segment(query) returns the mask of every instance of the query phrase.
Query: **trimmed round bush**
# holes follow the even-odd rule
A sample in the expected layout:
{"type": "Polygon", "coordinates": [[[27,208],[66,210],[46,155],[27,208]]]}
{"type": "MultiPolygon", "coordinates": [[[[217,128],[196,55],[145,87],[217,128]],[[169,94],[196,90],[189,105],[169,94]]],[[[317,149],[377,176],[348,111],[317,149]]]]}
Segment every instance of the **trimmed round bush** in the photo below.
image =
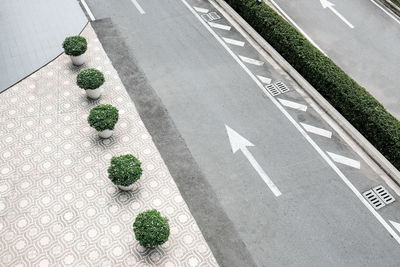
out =
{"type": "Polygon", "coordinates": [[[124,186],[128,186],[140,179],[142,173],[141,162],[137,158],[130,154],[125,154],[127,155],[123,155],[116,157],[112,157],[110,166],[108,169],[109,179],[116,185],[124,186]]]}
{"type": "Polygon", "coordinates": [[[86,90],[89,89],[96,89],[98,88],[104,83],[105,79],[103,73],[96,69],[92,68],[88,69],[86,69],[81,71],[77,76],[77,85],[81,88],[86,90]]]}
{"type": "Polygon", "coordinates": [[[90,113],[88,117],[88,122],[90,126],[94,128],[98,131],[111,130],[113,130],[117,122],[119,117],[118,110],[117,108],[109,104],[101,104],[91,109],[90,113]]]}
{"type": "Polygon", "coordinates": [[[87,49],[87,42],[85,38],[81,36],[70,36],[72,37],[67,37],[64,41],[62,45],[64,50],[67,55],[73,56],[77,56],[81,55],[85,53],[87,49]]]}
{"type": "Polygon", "coordinates": [[[165,243],[168,239],[170,232],[168,221],[167,217],[162,217],[159,211],[153,209],[141,213],[137,216],[133,225],[133,229],[136,238],[139,242],[141,246],[148,248],[152,248],[165,243]]]}

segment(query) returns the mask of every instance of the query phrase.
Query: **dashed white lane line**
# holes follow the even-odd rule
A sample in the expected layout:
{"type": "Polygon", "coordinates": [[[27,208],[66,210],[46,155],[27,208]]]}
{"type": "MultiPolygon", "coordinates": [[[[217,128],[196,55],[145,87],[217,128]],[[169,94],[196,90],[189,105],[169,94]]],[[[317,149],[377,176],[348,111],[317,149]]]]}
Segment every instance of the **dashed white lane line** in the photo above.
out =
{"type": "Polygon", "coordinates": [[[223,30],[230,31],[231,27],[232,26],[229,26],[217,23],[211,22],[209,22],[209,25],[214,28],[222,29],[223,30]]]}
{"type": "Polygon", "coordinates": [[[307,108],[307,106],[302,104],[301,104],[291,101],[278,98],[278,99],[282,105],[283,105],[290,108],[296,109],[301,111],[306,112],[307,108]]]}
{"type": "Polygon", "coordinates": [[[222,38],[226,43],[234,45],[243,47],[245,44],[244,42],[228,38],[226,38],[222,37],[222,38]]]}
{"type": "Polygon", "coordinates": [[[355,168],[360,169],[360,162],[356,160],[339,155],[331,152],[326,152],[332,159],[332,160],[338,163],[342,164],[355,168]]]}
{"type": "Polygon", "coordinates": [[[95,17],[94,16],[87,4],[85,0],[81,0],[81,2],[89,17],[91,21],[95,21],[95,17]]]}
{"type": "Polygon", "coordinates": [[[192,7],[198,12],[203,13],[207,13],[210,11],[208,9],[196,7],[192,7]]]}
{"type": "Polygon", "coordinates": [[[310,125],[303,123],[300,122],[300,123],[306,131],[314,134],[329,138],[331,138],[332,134],[332,132],[321,128],[310,125]]]}
{"type": "Polygon", "coordinates": [[[272,80],[269,78],[263,76],[257,75],[257,78],[260,79],[261,82],[265,84],[270,84],[272,80]]]}
{"type": "Polygon", "coordinates": [[[261,61],[260,61],[250,58],[239,55],[239,57],[243,62],[258,66],[261,66],[265,63],[261,61]]]}
{"type": "Polygon", "coordinates": [[[131,0],[132,2],[140,13],[140,14],[144,15],[142,14],[145,14],[145,12],[142,7],[141,7],[137,1],[138,0],[131,0]]]}

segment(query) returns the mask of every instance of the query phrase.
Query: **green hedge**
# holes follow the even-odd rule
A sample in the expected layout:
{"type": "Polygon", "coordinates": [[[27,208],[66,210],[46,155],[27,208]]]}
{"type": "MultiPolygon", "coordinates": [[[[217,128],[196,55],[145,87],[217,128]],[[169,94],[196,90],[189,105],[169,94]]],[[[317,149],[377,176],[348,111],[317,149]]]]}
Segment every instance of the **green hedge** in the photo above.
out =
{"type": "Polygon", "coordinates": [[[291,25],[285,20],[275,11],[265,3],[259,4],[254,0],[224,0],[231,6],[309,82],[361,133],[398,169],[400,169],[400,123],[397,119],[387,112],[383,106],[361,86],[359,85],[331,60],[316,48],[291,25]]]}

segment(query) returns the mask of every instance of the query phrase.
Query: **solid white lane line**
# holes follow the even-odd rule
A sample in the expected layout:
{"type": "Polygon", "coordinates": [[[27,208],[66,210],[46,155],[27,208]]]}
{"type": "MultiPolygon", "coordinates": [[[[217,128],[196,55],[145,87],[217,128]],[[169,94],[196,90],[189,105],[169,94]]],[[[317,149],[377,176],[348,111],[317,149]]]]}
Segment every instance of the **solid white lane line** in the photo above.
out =
{"type": "Polygon", "coordinates": [[[346,157],[330,152],[327,151],[326,153],[332,158],[332,160],[338,163],[342,164],[355,168],[360,169],[360,162],[356,160],[346,157]]]}
{"type": "Polygon", "coordinates": [[[311,133],[319,135],[324,137],[331,138],[332,134],[332,132],[321,128],[310,125],[303,123],[300,122],[300,123],[306,131],[311,133]]]}
{"type": "Polygon", "coordinates": [[[374,216],[388,232],[394,240],[400,244],[400,237],[397,233],[368,202],[357,189],[342,172],[327,155],[313,140],[297,122],[274,97],[270,95],[263,85],[256,77],[239,58],[223,41],[212,29],[195,11],[185,0],[180,0],[199,21],[214,37],[221,45],[232,57],[243,69],[249,76],[257,85],[267,96],[271,101],[285,116],[301,134],[320,155],[327,163],[336,173],[351,191],[356,195],[359,200],[374,216]]]}
{"type": "Polygon", "coordinates": [[[95,17],[94,16],[87,4],[85,0],[81,0],[81,2],[89,17],[91,21],[95,21],[95,17]]]}
{"type": "Polygon", "coordinates": [[[267,78],[263,76],[257,75],[257,76],[260,80],[262,83],[266,84],[270,84],[272,80],[269,78],[267,78]]]}
{"type": "Polygon", "coordinates": [[[234,45],[243,47],[245,44],[244,42],[228,38],[221,37],[223,38],[223,39],[226,43],[234,45]]]}
{"type": "Polygon", "coordinates": [[[400,24],[400,19],[399,21],[396,17],[391,14],[381,6],[375,1],[373,0],[369,0],[384,12],[390,17],[394,20],[399,24],[400,24]]]}
{"type": "Polygon", "coordinates": [[[260,61],[250,58],[239,55],[240,58],[243,62],[259,66],[261,66],[265,63],[261,61],[260,61]]]}
{"type": "Polygon", "coordinates": [[[282,105],[305,112],[306,112],[307,108],[307,106],[302,104],[297,103],[292,101],[286,100],[279,98],[278,99],[282,105]]]}
{"type": "Polygon", "coordinates": [[[231,27],[232,26],[229,26],[217,23],[212,22],[208,22],[211,27],[220,29],[228,31],[230,31],[231,27]]]}
{"type": "Polygon", "coordinates": [[[297,30],[301,32],[311,43],[325,55],[327,56],[327,55],[306,33],[300,28],[298,24],[285,13],[280,6],[277,5],[274,0],[270,0],[273,5],[282,13],[289,22],[297,28],[297,30]]]}
{"type": "Polygon", "coordinates": [[[142,7],[141,7],[137,1],[138,0],[131,0],[132,2],[138,10],[142,15],[146,13],[145,12],[142,7]]]}
{"type": "Polygon", "coordinates": [[[203,13],[207,13],[210,11],[208,9],[196,7],[192,7],[198,12],[203,13]]]}
{"type": "Polygon", "coordinates": [[[389,222],[393,225],[396,230],[400,232],[400,223],[399,223],[389,220],[389,222]]]}

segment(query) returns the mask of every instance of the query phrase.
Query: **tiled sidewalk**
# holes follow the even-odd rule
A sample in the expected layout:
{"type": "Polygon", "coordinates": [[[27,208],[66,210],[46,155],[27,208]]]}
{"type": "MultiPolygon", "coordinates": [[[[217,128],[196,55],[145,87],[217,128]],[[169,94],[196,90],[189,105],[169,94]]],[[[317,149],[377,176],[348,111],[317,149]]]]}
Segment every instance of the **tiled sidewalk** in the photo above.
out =
{"type": "Polygon", "coordinates": [[[47,66],[0,95],[0,259],[0,266],[58,266],[62,265],[83,266],[217,266],[216,261],[197,226],[153,142],[95,34],[90,25],[82,33],[88,40],[87,64],[80,68],[74,67],[66,55],[61,56],[47,66]],[[168,242],[155,249],[143,249],[134,238],[132,223],[138,213],[155,207],[170,220],[171,233],[168,242]],[[143,175],[132,192],[121,192],[106,178],[111,156],[132,153],[142,161],[143,175]],[[87,117],[90,109],[100,103],[108,103],[120,108],[120,118],[113,137],[108,140],[98,139],[96,131],[88,126],[87,117]],[[94,67],[105,73],[104,95],[97,101],[89,101],[82,90],[75,85],[76,76],[81,68],[94,67]]]}

